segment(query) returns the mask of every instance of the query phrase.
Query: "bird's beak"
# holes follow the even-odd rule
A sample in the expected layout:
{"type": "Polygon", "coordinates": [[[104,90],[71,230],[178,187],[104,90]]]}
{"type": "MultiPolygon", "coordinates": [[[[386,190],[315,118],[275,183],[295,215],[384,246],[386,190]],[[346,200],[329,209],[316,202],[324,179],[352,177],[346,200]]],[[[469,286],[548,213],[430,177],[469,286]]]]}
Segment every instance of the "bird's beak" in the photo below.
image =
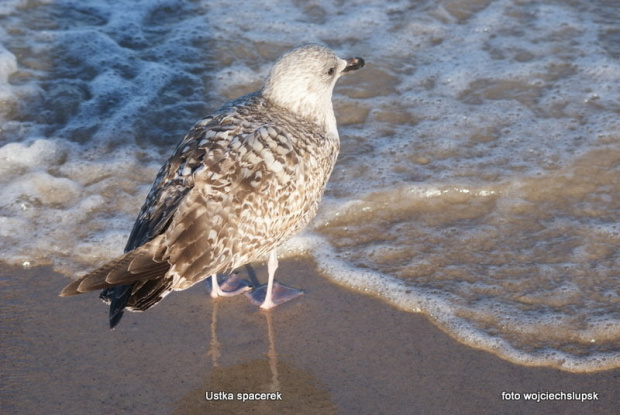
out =
{"type": "Polygon", "coordinates": [[[342,73],[346,73],[348,72],[357,70],[364,67],[365,63],[364,59],[363,59],[359,57],[354,57],[356,58],[347,58],[346,61],[346,65],[345,67],[342,71],[342,73]]]}

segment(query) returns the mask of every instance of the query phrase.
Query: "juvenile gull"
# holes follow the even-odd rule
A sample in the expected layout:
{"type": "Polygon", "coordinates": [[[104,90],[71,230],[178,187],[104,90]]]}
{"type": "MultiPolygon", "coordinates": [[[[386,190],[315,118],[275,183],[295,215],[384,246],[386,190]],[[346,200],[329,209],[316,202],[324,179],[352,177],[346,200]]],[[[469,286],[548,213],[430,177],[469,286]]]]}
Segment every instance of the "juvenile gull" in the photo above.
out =
{"type": "Polygon", "coordinates": [[[331,49],[315,44],[306,44],[298,47],[282,56],[273,67],[261,90],[229,102],[195,125],[180,142],[171,158],[162,166],[133,227],[124,254],[66,286],[59,295],[66,296],[102,289],[101,298],[110,304],[110,328],[116,327],[125,310],[143,311],[153,306],[172,291],[184,290],[211,275],[213,296],[236,294],[247,289],[233,277],[220,288],[216,274],[226,274],[269,253],[267,286],[256,287],[251,298],[262,303],[261,308],[268,309],[301,293],[273,282],[277,264],[276,248],[304,228],[315,215],[339,150],[339,138],[331,98],[335,82],[342,74],[364,67],[364,60],[360,58],[340,59],[331,49]]]}

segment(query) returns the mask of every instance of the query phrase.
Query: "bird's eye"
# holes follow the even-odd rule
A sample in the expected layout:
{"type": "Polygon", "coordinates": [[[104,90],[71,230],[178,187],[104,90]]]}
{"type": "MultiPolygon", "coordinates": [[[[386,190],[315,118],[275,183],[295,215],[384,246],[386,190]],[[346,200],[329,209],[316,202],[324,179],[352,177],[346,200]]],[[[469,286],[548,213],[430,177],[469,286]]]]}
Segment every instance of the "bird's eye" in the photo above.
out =
{"type": "Polygon", "coordinates": [[[327,71],[327,75],[332,76],[335,72],[335,68],[333,67],[332,67],[327,71]]]}

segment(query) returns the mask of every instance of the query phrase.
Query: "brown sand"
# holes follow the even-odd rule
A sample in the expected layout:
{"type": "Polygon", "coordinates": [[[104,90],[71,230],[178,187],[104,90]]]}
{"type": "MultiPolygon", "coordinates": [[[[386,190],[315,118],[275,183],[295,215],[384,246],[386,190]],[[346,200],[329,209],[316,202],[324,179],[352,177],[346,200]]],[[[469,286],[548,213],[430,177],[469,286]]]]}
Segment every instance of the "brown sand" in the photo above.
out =
{"type": "MultiPolygon", "coordinates": [[[[57,297],[68,279],[46,268],[26,269],[0,266],[1,327],[0,360],[2,375],[0,402],[4,414],[205,414],[265,414],[269,413],[294,414],[543,414],[616,414],[620,405],[620,370],[588,374],[574,374],[548,368],[528,368],[506,362],[491,354],[461,345],[431,324],[424,316],[401,312],[376,299],[338,287],[319,275],[311,261],[302,259],[280,261],[279,280],[305,290],[307,294],[268,313],[259,311],[242,297],[211,301],[203,283],[183,293],[174,293],[147,313],[128,313],[115,331],[107,329],[107,310],[94,293],[68,298],[57,297]],[[597,392],[598,400],[582,402],[566,401],[529,402],[524,400],[503,401],[501,392],[537,392],[597,392]],[[282,400],[240,402],[236,393],[280,392],[269,397],[282,400]],[[206,393],[226,398],[217,392],[233,393],[233,400],[206,400],[206,393]]],[[[264,267],[256,267],[259,278],[265,279],[264,267]]]]}

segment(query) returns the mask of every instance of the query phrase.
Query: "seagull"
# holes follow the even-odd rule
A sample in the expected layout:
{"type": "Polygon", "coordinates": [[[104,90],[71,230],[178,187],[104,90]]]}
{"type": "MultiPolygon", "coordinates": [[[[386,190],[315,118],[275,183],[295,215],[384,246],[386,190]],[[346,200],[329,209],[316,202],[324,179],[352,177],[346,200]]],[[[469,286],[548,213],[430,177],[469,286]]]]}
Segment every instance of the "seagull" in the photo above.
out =
{"type": "Polygon", "coordinates": [[[283,55],[274,65],[260,90],[230,101],[194,125],[177,146],[173,154],[161,168],[139,214],[122,255],[67,285],[59,295],[63,297],[102,289],[100,297],[110,305],[109,322],[112,329],[119,323],[125,311],[146,311],[171,292],[185,290],[210,276],[213,297],[238,294],[251,289],[233,271],[268,254],[268,284],[253,289],[249,297],[263,309],[270,309],[303,293],[273,280],[278,264],[276,249],[287,240],[302,230],[315,215],[339,151],[339,137],[332,102],[333,87],[340,76],[365,66],[363,58],[340,59],[330,48],[315,44],[304,44],[283,55]]]}

